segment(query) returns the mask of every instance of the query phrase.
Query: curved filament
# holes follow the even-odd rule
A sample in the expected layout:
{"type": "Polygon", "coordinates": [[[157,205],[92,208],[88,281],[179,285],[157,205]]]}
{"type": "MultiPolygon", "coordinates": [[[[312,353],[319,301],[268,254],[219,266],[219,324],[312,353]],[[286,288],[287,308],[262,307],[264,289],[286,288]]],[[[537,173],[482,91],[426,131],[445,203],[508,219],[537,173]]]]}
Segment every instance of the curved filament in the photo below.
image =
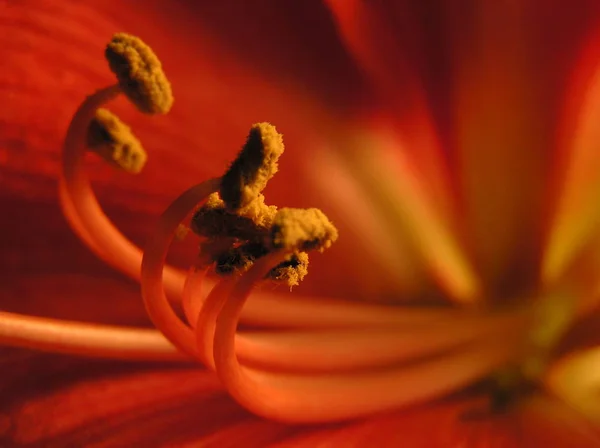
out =
{"type": "Polygon", "coordinates": [[[177,198],[160,217],[157,230],[146,246],[142,262],[141,279],[142,294],[147,311],[154,325],[177,347],[186,353],[198,357],[198,351],[192,330],[182,322],[172,309],[168,301],[164,290],[163,273],[167,251],[177,227],[195,207],[205,201],[209,195],[218,190],[221,179],[211,179],[189,189],[177,198]]]}
{"type": "Polygon", "coordinates": [[[197,318],[196,331],[196,339],[200,357],[205,365],[213,370],[215,369],[213,350],[214,340],[214,334],[216,326],[216,321],[221,310],[227,299],[231,293],[235,283],[235,279],[231,277],[220,282],[213,288],[206,298],[197,318]]]}
{"type": "MultiPolygon", "coordinates": [[[[104,213],[95,196],[84,168],[84,160],[88,127],[98,108],[121,93],[120,86],[116,85],[98,91],[84,100],[73,117],[69,126],[64,144],[62,169],[59,185],[59,196],[63,212],[72,229],[97,256],[133,279],[139,280],[142,251],[124,236],[112,223],[104,213]]],[[[165,283],[168,294],[178,297],[183,286],[184,274],[175,268],[167,267],[165,271],[165,283]]]]}
{"type": "Polygon", "coordinates": [[[202,290],[208,270],[205,268],[198,268],[197,266],[193,266],[189,271],[185,281],[181,297],[181,302],[185,317],[190,327],[195,328],[198,316],[203,305],[202,294],[202,290]]]}
{"type": "Polygon", "coordinates": [[[21,347],[45,351],[101,358],[107,358],[134,361],[163,361],[184,360],[188,359],[182,354],[157,331],[147,329],[91,324],[29,316],[23,316],[18,314],[0,311],[0,342],[5,345],[21,347]]]}

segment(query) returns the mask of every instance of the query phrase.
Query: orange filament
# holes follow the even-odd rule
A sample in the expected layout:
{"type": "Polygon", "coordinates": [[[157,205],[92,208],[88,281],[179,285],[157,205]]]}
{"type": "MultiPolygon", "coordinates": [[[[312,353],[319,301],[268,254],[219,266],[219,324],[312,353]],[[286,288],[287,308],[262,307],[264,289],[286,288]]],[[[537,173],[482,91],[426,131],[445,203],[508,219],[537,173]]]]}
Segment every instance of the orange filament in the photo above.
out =
{"type": "Polygon", "coordinates": [[[222,308],[229,296],[234,285],[234,278],[231,277],[220,282],[213,288],[207,297],[197,319],[197,323],[195,327],[196,333],[196,340],[202,361],[205,365],[213,370],[215,369],[214,356],[213,350],[215,329],[218,316],[222,308]]]}
{"type": "MultiPolygon", "coordinates": [[[[97,109],[120,93],[120,87],[116,85],[98,91],[89,97],[82,103],[71,121],[64,144],[62,171],[60,181],[60,197],[62,208],[70,225],[94,253],[109,264],[134,279],[139,280],[142,251],[132,243],[111,223],[102,210],[94,194],[84,168],[84,158],[89,124],[95,116],[97,109]]],[[[165,274],[168,294],[176,297],[180,295],[184,280],[184,274],[175,268],[167,267],[165,274]]]]}
{"type": "Polygon", "coordinates": [[[320,422],[341,420],[363,416],[434,398],[462,387],[500,367],[518,355],[516,341],[523,337],[524,323],[522,319],[517,319],[504,329],[506,335],[503,339],[496,336],[481,338],[456,350],[437,357],[427,358],[413,364],[353,372],[345,374],[317,374],[277,373],[261,371],[241,366],[235,353],[235,336],[241,310],[254,285],[261,280],[271,267],[281,261],[286,254],[274,253],[261,259],[237,281],[231,295],[224,305],[216,322],[213,350],[216,370],[221,380],[235,399],[255,414],[271,419],[289,422],[320,422]]]}
{"type": "Polygon", "coordinates": [[[194,342],[193,334],[190,328],[179,319],[169,304],[164,290],[163,273],[165,260],[168,248],[180,223],[187,217],[196,206],[207,200],[209,195],[217,191],[220,185],[220,179],[211,179],[189,189],[173,202],[162,215],[156,232],[147,244],[142,263],[141,278],[142,294],[147,311],[155,326],[177,347],[186,353],[198,357],[198,350],[194,342]]]}
{"type": "Polygon", "coordinates": [[[100,358],[109,358],[136,361],[182,361],[188,359],[171,344],[156,330],[89,324],[21,315],[0,311],[0,340],[2,344],[46,351],[100,358]]]}
{"type": "MultiPolygon", "coordinates": [[[[263,294],[253,297],[243,312],[246,322],[265,327],[274,327],[303,329],[320,328],[380,328],[401,326],[415,328],[435,325],[439,322],[463,316],[469,322],[475,322],[480,316],[453,309],[411,309],[364,303],[351,303],[341,300],[292,296],[283,301],[276,294],[263,294]]],[[[95,224],[95,229],[85,225],[73,201],[65,179],[61,183],[60,194],[64,212],[74,229],[90,248],[103,259],[135,278],[139,278],[139,266],[141,262],[141,251],[126,239],[110,222],[103,213],[94,197],[83,167],[81,149],[71,146],[72,151],[65,151],[66,156],[65,165],[70,165],[76,173],[75,178],[86,187],[82,195],[92,203],[92,214],[82,214],[95,224]],[[77,163],[69,163],[73,158],[77,163]],[[104,244],[109,239],[109,245],[104,244]]],[[[274,333],[271,338],[259,335],[240,335],[240,357],[251,364],[293,368],[290,358],[312,349],[307,345],[299,345],[285,357],[276,356],[282,361],[278,364],[273,362],[273,353],[285,351],[274,333]],[[258,346],[264,349],[256,351],[258,346]]],[[[168,293],[179,295],[183,284],[184,274],[167,266],[164,270],[164,284],[168,293]]],[[[33,337],[26,346],[57,351],[69,351],[69,338],[59,339],[66,345],[63,349],[56,339],[52,345],[46,345],[33,337]]],[[[16,338],[4,338],[3,342],[10,345],[23,345],[28,333],[22,333],[18,343],[16,338]]],[[[317,359],[313,364],[305,364],[307,369],[325,369],[330,367],[321,365],[317,359]]],[[[211,353],[206,347],[212,344],[210,332],[205,338],[203,353],[211,353]]],[[[1,325],[10,325],[11,315],[0,315],[1,325]]],[[[294,369],[307,360],[306,356],[298,356],[294,369]]],[[[111,338],[107,336],[106,357],[111,353],[111,338]]],[[[99,350],[93,344],[86,351],[91,356],[99,350]]],[[[193,333],[185,327],[190,341],[194,340],[193,333]]],[[[342,362],[340,352],[331,358],[342,362]]],[[[307,344],[316,336],[308,334],[306,338],[307,344]]],[[[191,320],[198,311],[193,311],[188,315],[191,320]]],[[[68,323],[65,330],[69,335],[70,328],[68,323]]],[[[107,95],[106,88],[100,95],[107,95]]],[[[329,352],[323,347],[323,355],[329,352]]],[[[80,342],[85,345],[85,337],[80,342]]],[[[305,333],[298,333],[303,338],[305,333]]],[[[207,365],[213,364],[208,360],[207,365]]],[[[59,322],[54,327],[58,328],[59,322]]]]}
{"type": "Polygon", "coordinates": [[[195,329],[196,319],[203,305],[201,300],[202,294],[202,288],[205,282],[208,269],[204,268],[199,268],[196,266],[192,266],[189,271],[185,281],[184,287],[182,292],[181,303],[188,325],[195,329]]]}
{"type": "Polygon", "coordinates": [[[443,354],[479,340],[493,338],[502,338],[507,328],[525,318],[519,312],[494,315],[481,315],[479,319],[468,322],[463,318],[451,319],[433,326],[376,328],[332,329],[322,330],[284,331],[276,333],[255,331],[236,334],[236,352],[242,364],[268,370],[303,372],[340,372],[412,362],[421,358],[443,354]]]}
{"type": "MultiPolygon", "coordinates": [[[[241,334],[237,336],[239,357],[249,364],[266,366],[270,369],[336,370],[381,365],[388,361],[395,362],[448,350],[477,339],[497,338],[522,315],[510,316],[499,315],[487,316],[474,312],[448,309],[416,310],[359,304],[356,308],[355,320],[351,319],[355,305],[345,304],[348,312],[337,324],[343,328],[335,331],[335,323],[326,317],[323,326],[333,324],[327,331],[316,332],[309,329],[292,333],[287,330],[283,333],[279,332],[241,334]],[[340,343],[346,340],[363,345],[365,350],[357,350],[353,357],[348,357],[348,346],[340,343]],[[365,313],[374,319],[371,324],[364,320],[365,313]],[[376,309],[382,312],[375,314],[376,309]]],[[[151,316],[155,324],[175,344],[198,358],[209,367],[214,367],[212,350],[215,326],[219,312],[229,297],[234,281],[230,279],[224,280],[216,285],[204,300],[195,281],[203,279],[204,271],[191,270],[189,279],[184,308],[187,320],[196,333],[196,341],[192,340],[192,330],[177,318],[164,296],[144,295],[148,307],[155,310],[151,316]]],[[[188,191],[167,209],[160,221],[160,232],[151,243],[146,254],[151,263],[164,259],[172,234],[179,223],[208,192],[210,188],[203,189],[202,185],[197,188],[195,196],[188,191]]],[[[153,294],[160,290],[160,279],[161,265],[151,267],[152,275],[147,278],[144,271],[143,291],[152,288],[153,294]]],[[[313,316],[316,320],[323,310],[327,314],[328,306],[313,305],[313,316]]],[[[341,310],[336,306],[330,309],[332,314],[341,310]]],[[[290,324],[284,320],[279,322],[284,327],[290,324]]]]}

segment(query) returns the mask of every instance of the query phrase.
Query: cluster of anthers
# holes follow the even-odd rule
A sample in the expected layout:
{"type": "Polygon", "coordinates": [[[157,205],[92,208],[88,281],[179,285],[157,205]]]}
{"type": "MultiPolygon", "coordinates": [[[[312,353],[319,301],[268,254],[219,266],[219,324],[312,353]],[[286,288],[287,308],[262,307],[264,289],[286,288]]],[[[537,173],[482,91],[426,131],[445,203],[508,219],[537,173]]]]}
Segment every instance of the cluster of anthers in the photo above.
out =
{"type": "MultiPolygon", "coordinates": [[[[131,130],[103,105],[122,93],[141,111],[148,114],[165,114],[173,103],[171,88],[153,51],[138,38],[119,32],[108,44],[105,55],[119,82],[87,96],[74,115],[65,140],[59,193],[62,210],[75,233],[100,259],[141,283],[142,295],[151,321],[161,331],[58,321],[0,311],[0,343],[89,356],[139,360],[198,360],[215,372],[232,396],[250,411],[268,418],[291,422],[327,422],[358,417],[441,396],[501,371],[499,383],[515,376],[536,377],[542,369],[550,348],[567,327],[570,313],[560,306],[543,309],[552,316],[542,316],[543,325],[531,325],[540,314],[531,308],[492,312],[456,307],[397,307],[320,298],[277,295],[263,291],[247,299],[257,283],[276,282],[294,286],[306,276],[309,250],[326,250],[337,238],[337,230],[320,210],[283,208],[266,205],[262,191],[277,170],[277,162],[283,151],[282,137],[270,123],[254,124],[239,156],[223,176],[194,185],[177,198],[160,217],[157,228],[143,252],[119,232],[102,211],[84,169],[84,157],[89,148],[111,164],[132,173],[141,172],[147,157],[131,130]],[[200,239],[200,254],[188,274],[164,262],[173,238],[183,239],[190,228],[200,239]],[[249,324],[250,331],[238,331],[240,316],[249,324]],[[176,312],[172,305],[179,302],[183,313],[176,312]],[[534,362],[529,371],[522,359],[534,362]],[[548,330],[547,321],[557,324],[548,330]]],[[[548,303],[565,304],[563,299],[548,303]]]]}
{"type": "Polygon", "coordinates": [[[337,229],[319,209],[278,208],[266,204],[262,192],[278,169],[278,160],[284,150],[283,138],[270,123],[259,123],[252,126],[246,142],[237,158],[222,177],[202,182],[181,195],[163,214],[156,233],[144,252],[140,270],[140,252],[115,229],[101,211],[82,168],[86,148],[96,153],[110,164],[133,174],[141,172],[147,158],[139,140],[117,116],[100,106],[122,93],[142,112],[148,114],[166,114],[173,104],[171,87],[156,56],[148,46],[138,38],[124,33],[117,33],[106,47],[105,55],[111,70],[117,76],[117,84],[98,91],[83,102],[73,118],[65,140],[63,172],[60,189],[62,207],[71,225],[82,239],[105,260],[140,280],[145,303],[152,321],[181,352],[198,359],[211,368],[227,372],[230,381],[239,381],[233,372],[239,370],[233,340],[242,306],[256,284],[267,281],[296,286],[308,273],[308,250],[324,251],[338,238],[337,229]],[[184,239],[190,228],[200,239],[200,254],[181,287],[179,273],[173,268],[165,266],[166,253],[173,238],[184,239]],[[186,323],[174,312],[164,290],[171,295],[180,296],[186,323]],[[203,294],[202,281],[212,273],[221,279],[207,295],[203,294]],[[217,328],[217,318],[224,324],[217,328]]]}

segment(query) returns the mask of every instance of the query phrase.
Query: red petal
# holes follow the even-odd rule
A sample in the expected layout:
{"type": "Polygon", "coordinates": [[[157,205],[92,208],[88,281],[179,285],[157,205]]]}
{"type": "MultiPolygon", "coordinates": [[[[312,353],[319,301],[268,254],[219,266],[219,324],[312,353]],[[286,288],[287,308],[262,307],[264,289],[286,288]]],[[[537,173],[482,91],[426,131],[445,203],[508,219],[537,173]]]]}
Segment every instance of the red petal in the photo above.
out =
{"type": "Polygon", "coordinates": [[[439,34],[439,28],[435,25],[438,18],[435,9],[410,1],[385,2],[381,1],[364,2],[359,0],[329,0],[328,3],[336,19],[339,31],[348,49],[372,81],[380,103],[388,107],[394,116],[392,120],[400,132],[402,142],[408,155],[415,161],[420,173],[425,177],[429,187],[440,207],[447,208],[451,193],[445,158],[441,150],[433,117],[438,113],[437,103],[432,103],[430,98],[437,98],[438,88],[445,76],[443,55],[430,45],[439,34]]]}
{"type": "Polygon", "coordinates": [[[565,76],[573,64],[572,54],[577,52],[583,37],[599,18],[597,4],[583,0],[570,5],[563,2],[532,2],[472,3],[468,8],[448,8],[450,49],[453,62],[453,84],[454,154],[465,200],[466,211],[478,256],[487,278],[504,287],[517,288],[537,273],[531,269],[537,265],[543,216],[542,195],[548,175],[548,165],[554,145],[557,114],[565,87],[565,76]]]}
{"type": "Polygon", "coordinates": [[[537,398],[503,414],[490,415],[486,410],[485,401],[474,397],[462,397],[353,422],[320,426],[289,426],[256,418],[248,414],[222,393],[213,374],[200,370],[165,369],[159,366],[143,369],[134,365],[119,365],[46,355],[35,355],[22,350],[3,350],[2,359],[11,365],[11,369],[4,368],[0,386],[3,398],[0,408],[0,442],[5,445],[32,443],[47,446],[85,446],[92,444],[102,446],[135,446],[178,444],[200,446],[262,446],[279,441],[279,446],[400,446],[442,448],[450,446],[483,447],[598,447],[598,429],[588,425],[575,414],[552,400],[537,398]]]}
{"type": "Polygon", "coordinates": [[[599,136],[597,123],[600,111],[600,60],[597,55],[600,45],[600,34],[596,31],[590,34],[586,47],[576,55],[577,63],[572,73],[569,88],[565,94],[560,126],[558,134],[558,153],[554,160],[554,175],[549,207],[553,215],[548,224],[548,237],[543,269],[544,281],[553,282],[576,262],[578,256],[585,255],[586,251],[591,253],[590,261],[592,265],[597,266],[598,225],[600,221],[597,204],[597,195],[600,188],[600,159],[598,155],[598,140],[599,136]]]}
{"type": "Polygon", "coordinates": [[[524,447],[550,446],[554,448],[583,448],[600,446],[600,428],[591,424],[566,405],[549,398],[539,397],[526,404],[521,411],[520,416],[523,428],[524,447]]]}

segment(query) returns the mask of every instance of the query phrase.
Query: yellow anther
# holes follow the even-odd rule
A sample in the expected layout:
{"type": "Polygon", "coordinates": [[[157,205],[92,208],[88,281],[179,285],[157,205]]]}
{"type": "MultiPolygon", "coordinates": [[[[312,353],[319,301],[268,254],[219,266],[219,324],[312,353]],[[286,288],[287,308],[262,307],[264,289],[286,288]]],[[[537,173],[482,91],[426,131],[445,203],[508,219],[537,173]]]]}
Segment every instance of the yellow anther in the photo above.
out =
{"type": "Polygon", "coordinates": [[[144,166],[147,159],[147,156],[140,142],[132,133],[129,127],[122,122],[116,115],[105,109],[97,109],[95,117],[91,122],[88,131],[87,141],[89,148],[95,152],[108,162],[128,172],[136,174],[140,172],[144,166]]]}
{"type": "Polygon", "coordinates": [[[284,150],[282,135],[278,133],[275,127],[268,123],[259,123],[252,126],[246,142],[240,153],[222,179],[220,194],[228,209],[235,210],[246,206],[256,199],[261,191],[266,187],[267,183],[277,171],[278,167],[277,162],[284,150]]]}
{"type": "Polygon", "coordinates": [[[291,287],[297,285],[307,275],[309,258],[305,251],[314,249],[322,251],[330,246],[338,237],[337,229],[319,209],[283,209],[278,211],[277,207],[266,205],[262,191],[278,169],[277,162],[284,150],[282,137],[273,126],[267,123],[254,124],[240,154],[222,178],[220,191],[211,195],[205,204],[195,212],[191,222],[191,229],[203,239],[200,244],[201,251],[198,263],[203,266],[213,266],[217,275],[240,274],[248,270],[257,260],[275,250],[282,249],[291,253],[286,260],[273,268],[264,278],[279,283],[284,283],[291,287]]]}
{"type": "Polygon", "coordinates": [[[298,285],[304,278],[308,272],[309,255],[305,252],[299,252],[291,255],[290,258],[274,268],[268,273],[268,278],[274,281],[284,283],[291,287],[298,285]]]}
{"type": "Polygon", "coordinates": [[[272,225],[277,212],[277,206],[270,206],[265,203],[264,195],[258,194],[256,198],[252,201],[235,211],[236,214],[251,220],[257,226],[264,228],[270,228],[272,225]]]}
{"type": "Polygon", "coordinates": [[[107,46],[105,52],[111,71],[116,75],[122,90],[138,108],[142,112],[150,114],[163,114],[169,111],[173,102],[173,98],[170,84],[163,71],[161,63],[150,47],[137,37],[124,33],[116,33],[107,46]]]}
{"type": "Polygon", "coordinates": [[[322,251],[330,247],[332,243],[338,238],[338,232],[336,228],[321,210],[315,208],[305,209],[282,208],[278,211],[272,226],[272,243],[275,248],[306,250],[317,250],[322,251]]]}
{"type": "Polygon", "coordinates": [[[266,206],[263,201],[261,207],[259,202],[253,207],[249,207],[245,215],[235,212],[230,212],[226,210],[224,202],[220,198],[216,192],[210,196],[205,204],[195,212],[191,222],[191,227],[194,232],[200,236],[211,238],[216,238],[231,237],[243,240],[250,240],[265,237],[269,232],[269,227],[272,220],[275,215],[276,210],[271,211],[271,207],[266,206]]]}

